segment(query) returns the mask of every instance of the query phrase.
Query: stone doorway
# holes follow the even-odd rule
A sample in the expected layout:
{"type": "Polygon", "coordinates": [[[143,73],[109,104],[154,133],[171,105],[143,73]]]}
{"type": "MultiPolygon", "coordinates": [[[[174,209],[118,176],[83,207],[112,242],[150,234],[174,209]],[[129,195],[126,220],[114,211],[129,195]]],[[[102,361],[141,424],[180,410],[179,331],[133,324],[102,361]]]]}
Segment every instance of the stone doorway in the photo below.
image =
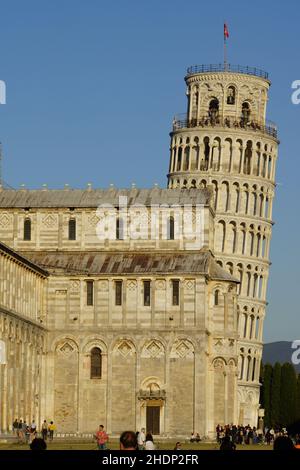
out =
{"type": "Polygon", "coordinates": [[[151,433],[153,435],[159,435],[160,433],[160,406],[151,406],[151,405],[146,407],[146,431],[151,433]]]}

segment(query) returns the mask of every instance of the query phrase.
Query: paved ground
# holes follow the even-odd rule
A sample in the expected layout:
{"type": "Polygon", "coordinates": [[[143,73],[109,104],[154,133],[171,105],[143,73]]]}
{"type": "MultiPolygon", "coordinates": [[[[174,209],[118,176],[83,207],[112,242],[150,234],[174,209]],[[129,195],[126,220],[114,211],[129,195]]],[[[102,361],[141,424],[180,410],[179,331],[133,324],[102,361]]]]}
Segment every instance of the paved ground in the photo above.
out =
{"type": "MultiPolygon", "coordinates": [[[[92,441],[62,440],[60,439],[47,444],[49,450],[97,450],[96,442],[92,441]]],[[[196,444],[186,443],[182,443],[182,450],[216,450],[220,448],[217,444],[209,443],[202,443],[196,444]]],[[[0,450],[29,450],[29,446],[24,444],[20,444],[13,442],[7,443],[0,443],[0,450]]],[[[239,450],[272,450],[272,446],[262,445],[241,445],[236,447],[239,450]]],[[[160,441],[156,444],[159,450],[169,450],[174,448],[176,440],[172,441],[160,441]]],[[[108,447],[113,450],[120,448],[117,440],[110,440],[108,447]]]]}

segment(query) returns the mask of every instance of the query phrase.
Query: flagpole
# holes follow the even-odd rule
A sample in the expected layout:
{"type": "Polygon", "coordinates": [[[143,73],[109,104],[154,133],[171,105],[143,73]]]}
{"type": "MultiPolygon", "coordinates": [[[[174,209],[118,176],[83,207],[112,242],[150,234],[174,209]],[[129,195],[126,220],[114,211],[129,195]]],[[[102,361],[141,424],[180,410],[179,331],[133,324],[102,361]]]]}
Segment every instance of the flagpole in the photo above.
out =
{"type": "Polygon", "coordinates": [[[227,71],[228,66],[227,59],[227,39],[229,36],[227,25],[227,24],[224,20],[224,71],[227,71]]]}
{"type": "Polygon", "coordinates": [[[226,42],[226,37],[224,34],[224,69],[226,72],[227,68],[227,57],[226,42]]]}

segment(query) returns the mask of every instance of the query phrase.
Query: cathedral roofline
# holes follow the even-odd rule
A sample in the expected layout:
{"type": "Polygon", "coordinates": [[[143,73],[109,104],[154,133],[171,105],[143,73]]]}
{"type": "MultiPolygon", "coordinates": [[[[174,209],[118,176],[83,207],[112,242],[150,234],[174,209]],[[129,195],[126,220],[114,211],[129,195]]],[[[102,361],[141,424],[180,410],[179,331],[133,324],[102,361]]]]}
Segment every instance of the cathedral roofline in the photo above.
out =
{"type": "Polygon", "coordinates": [[[72,252],[60,251],[26,252],[26,256],[34,262],[48,270],[51,274],[58,275],[72,275],[76,276],[80,275],[91,276],[114,275],[118,276],[129,275],[173,275],[188,274],[193,275],[198,274],[202,274],[213,280],[227,281],[236,283],[240,282],[218,264],[210,250],[204,249],[200,251],[154,251],[148,252],[144,251],[110,252],[98,251],[90,252],[76,251],[72,252]]]}
{"type": "Polygon", "coordinates": [[[5,244],[1,242],[0,243],[0,252],[1,252],[15,259],[16,261],[21,263],[32,270],[39,273],[40,274],[45,277],[49,275],[48,271],[44,269],[30,260],[25,256],[20,254],[9,247],[5,244]]]}
{"type": "Polygon", "coordinates": [[[158,188],[146,189],[130,188],[132,189],[119,189],[112,188],[108,189],[63,189],[59,190],[41,189],[37,190],[25,189],[16,190],[4,189],[0,192],[0,208],[62,208],[66,207],[79,208],[96,208],[102,204],[109,204],[116,207],[120,204],[119,197],[127,197],[128,206],[139,204],[146,206],[166,204],[193,205],[198,204],[209,205],[213,194],[211,188],[195,189],[162,189],[158,188]]]}

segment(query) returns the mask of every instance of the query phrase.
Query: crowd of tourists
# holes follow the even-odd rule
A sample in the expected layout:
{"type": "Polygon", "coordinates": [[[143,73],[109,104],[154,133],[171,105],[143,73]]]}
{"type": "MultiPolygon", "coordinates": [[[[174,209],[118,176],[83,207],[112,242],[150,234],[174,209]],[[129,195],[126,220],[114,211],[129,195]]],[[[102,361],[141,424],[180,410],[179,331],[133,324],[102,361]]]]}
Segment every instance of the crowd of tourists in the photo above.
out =
{"type": "MultiPolygon", "coordinates": [[[[221,446],[223,442],[242,445],[250,445],[257,444],[264,445],[274,445],[275,441],[278,437],[284,437],[289,438],[288,433],[286,427],[272,427],[263,429],[249,426],[251,425],[244,426],[228,425],[222,426],[218,424],[216,428],[216,435],[217,441],[221,446]]],[[[294,445],[300,445],[300,436],[296,435],[294,439],[294,445]]]]}
{"type": "MultiPolygon", "coordinates": [[[[141,431],[134,432],[135,436],[136,448],[139,450],[154,450],[158,447],[154,443],[152,434],[149,432],[146,433],[145,428],[142,428],[141,431]]],[[[106,450],[109,437],[105,430],[103,425],[100,425],[98,430],[94,436],[96,440],[97,444],[99,450],[106,450]]],[[[130,435],[128,434],[127,438],[129,438],[132,442],[132,431],[130,435]]]]}
{"type": "MultiPolygon", "coordinates": [[[[13,423],[13,434],[17,437],[18,443],[22,444],[24,443],[31,444],[36,437],[37,439],[38,433],[37,426],[35,420],[32,420],[31,424],[27,424],[25,420],[19,419],[15,419],[13,423]]],[[[55,425],[54,425],[53,421],[47,422],[45,419],[41,427],[41,437],[45,442],[48,439],[53,442],[54,433],[56,429],[55,425]]]]}
{"type": "MultiPolygon", "coordinates": [[[[220,446],[220,450],[235,450],[237,445],[264,445],[272,445],[274,449],[279,448],[287,450],[296,449],[300,449],[300,434],[295,436],[291,439],[285,427],[272,427],[263,429],[249,426],[234,425],[232,424],[223,426],[218,424],[216,427],[216,440],[220,446]]],[[[52,420],[48,424],[46,420],[43,421],[39,435],[35,421],[33,419],[30,425],[21,419],[13,421],[13,432],[16,436],[20,444],[24,443],[29,444],[31,449],[41,449],[47,449],[46,440],[52,441],[56,428],[52,420]]],[[[159,448],[154,442],[152,434],[143,428],[139,431],[126,431],[121,434],[120,441],[120,449],[134,450],[155,450],[159,448]]],[[[94,436],[99,450],[107,450],[109,437],[103,425],[100,425],[94,436]]],[[[200,443],[201,439],[199,433],[192,432],[186,440],[192,443],[200,443]]],[[[181,442],[177,441],[173,450],[181,450],[181,442]]]]}

